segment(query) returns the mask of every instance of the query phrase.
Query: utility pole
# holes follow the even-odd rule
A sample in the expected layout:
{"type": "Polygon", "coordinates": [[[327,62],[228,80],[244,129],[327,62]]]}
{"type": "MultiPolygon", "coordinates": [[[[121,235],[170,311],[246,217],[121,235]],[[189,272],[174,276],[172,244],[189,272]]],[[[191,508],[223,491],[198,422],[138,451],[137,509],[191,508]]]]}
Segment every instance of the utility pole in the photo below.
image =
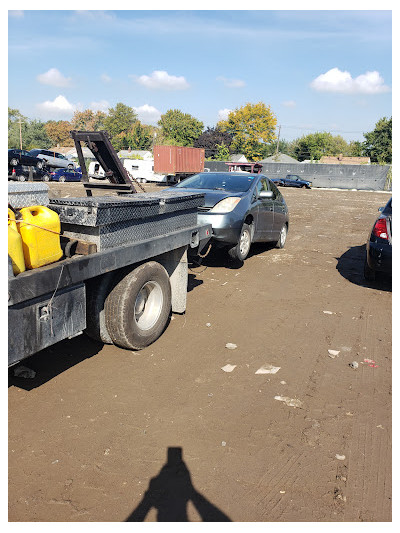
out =
{"type": "Polygon", "coordinates": [[[279,125],[278,137],[276,150],[276,154],[278,154],[279,150],[280,133],[281,131],[281,125],[279,125]]]}
{"type": "Polygon", "coordinates": [[[22,151],[22,120],[20,117],[18,123],[19,123],[20,137],[20,148],[22,151]]]}

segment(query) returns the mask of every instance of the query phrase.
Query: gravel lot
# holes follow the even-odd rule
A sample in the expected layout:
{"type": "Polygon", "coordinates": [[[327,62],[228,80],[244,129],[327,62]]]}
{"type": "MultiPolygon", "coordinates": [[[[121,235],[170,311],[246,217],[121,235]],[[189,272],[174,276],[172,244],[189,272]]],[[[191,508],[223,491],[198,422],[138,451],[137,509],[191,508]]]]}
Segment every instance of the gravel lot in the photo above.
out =
{"type": "MultiPolygon", "coordinates": [[[[9,521],[209,521],[288,522],[327,521],[350,522],[391,520],[391,281],[383,279],[368,284],[362,277],[365,242],[379,207],[388,202],[388,193],[353,191],[282,189],[290,210],[290,227],[286,247],[281,250],[256,244],[242,268],[232,268],[223,252],[211,252],[200,265],[190,264],[187,314],[174,316],[160,340],[139,353],[96,343],[83,335],[55,345],[24,362],[38,373],[34,379],[15,378],[9,370],[9,521]],[[355,370],[348,365],[355,360],[360,365],[355,370]],[[226,349],[227,342],[238,346],[234,349],[226,349]]],[[[81,184],[50,184],[53,196],[82,195],[81,184]]],[[[155,186],[144,185],[147,190],[160,190],[155,186]]]]}

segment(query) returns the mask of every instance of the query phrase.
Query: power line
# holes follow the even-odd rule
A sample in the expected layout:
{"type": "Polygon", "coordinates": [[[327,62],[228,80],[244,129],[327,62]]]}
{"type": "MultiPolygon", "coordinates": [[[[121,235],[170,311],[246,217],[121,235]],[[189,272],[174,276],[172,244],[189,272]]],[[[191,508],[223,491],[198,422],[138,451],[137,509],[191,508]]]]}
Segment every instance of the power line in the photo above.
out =
{"type": "MultiPolygon", "coordinates": [[[[319,129],[294,126],[282,125],[283,128],[301,130],[311,131],[315,131],[317,132],[322,131],[319,129]]],[[[329,129],[329,132],[344,133],[348,133],[355,134],[359,133],[363,134],[365,132],[361,131],[355,131],[339,130],[329,129]]]]}

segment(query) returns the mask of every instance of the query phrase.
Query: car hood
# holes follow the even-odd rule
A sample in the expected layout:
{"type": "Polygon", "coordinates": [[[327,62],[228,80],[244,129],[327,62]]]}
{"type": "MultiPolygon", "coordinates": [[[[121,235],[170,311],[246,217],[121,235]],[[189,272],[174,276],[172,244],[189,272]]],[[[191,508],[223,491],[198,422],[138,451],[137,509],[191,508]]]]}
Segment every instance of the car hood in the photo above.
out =
{"type": "Polygon", "coordinates": [[[172,188],[176,191],[183,190],[181,191],[196,193],[201,193],[205,195],[205,200],[204,207],[212,208],[214,206],[219,202],[224,199],[230,197],[243,197],[247,192],[241,192],[237,193],[226,191],[205,189],[191,188],[186,188],[180,187],[178,188],[172,188]]]}

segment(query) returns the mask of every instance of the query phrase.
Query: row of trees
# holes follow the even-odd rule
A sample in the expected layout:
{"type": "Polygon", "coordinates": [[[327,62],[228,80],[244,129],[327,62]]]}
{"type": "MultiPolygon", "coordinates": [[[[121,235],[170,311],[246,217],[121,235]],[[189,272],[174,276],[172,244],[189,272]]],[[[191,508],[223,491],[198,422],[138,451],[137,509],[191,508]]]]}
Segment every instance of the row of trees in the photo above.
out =
{"type": "Polygon", "coordinates": [[[388,164],[392,163],[392,119],[383,118],[378,121],[373,131],[364,134],[365,141],[347,141],[339,135],[335,136],[328,132],[319,132],[306,135],[289,142],[283,139],[277,139],[276,129],[277,119],[271,108],[260,102],[256,104],[249,103],[230,112],[226,120],[219,121],[215,127],[205,129],[203,122],[188,114],[176,109],[171,109],[161,116],[157,126],[146,125],[141,123],[134,109],[122,103],[118,103],[106,113],[92,110],[76,111],[70,121],[48,121],[30,120],[15,109],[8,109],[8,148],[19,147],[22,138],[24,149],[41,148],[48,148],[52,146],[74,146],[68,132],[73,129],[94,131],[105,130],[110,133],[115,149],[151,150],[154,144],[161,144],[200,147],[205,149],[206,158],[217,160],[227,160],[232,153],[242,153],[251,161],[261,160],[274,154],[278,151],[291,156],[299,161],[310,160],[319,160],[323,155],[368,156],[373,163],[388,164]]]}

